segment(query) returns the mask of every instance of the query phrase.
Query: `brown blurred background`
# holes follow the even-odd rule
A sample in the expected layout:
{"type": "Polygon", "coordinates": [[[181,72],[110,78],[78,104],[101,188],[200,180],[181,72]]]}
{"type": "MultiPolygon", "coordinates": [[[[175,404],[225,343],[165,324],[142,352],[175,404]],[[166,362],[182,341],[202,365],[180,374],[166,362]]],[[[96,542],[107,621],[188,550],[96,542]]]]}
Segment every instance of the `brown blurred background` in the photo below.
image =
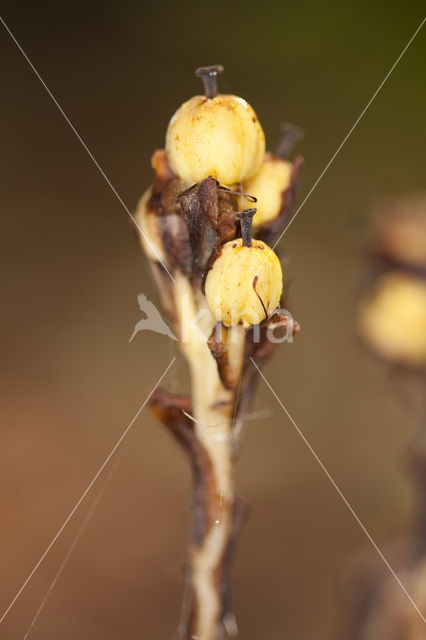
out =
{"type": "MultiPolygon", "coordinates": [[[[156,294],[127,215],[4,28],[0,26],[1,68],[1,175],[2,339],[3,345],[0,450],[1,487],[0,608],[4,610],[171,359],[175,346],[163,336],[141,332],[130,345],[127,340],[141,316],[136,299],[140,291],[156,302],[156,294]]],[[[280,121],[289,120],[304,129],[307,138],[298,146],[307,163],[299,198],[300,203],[423,18],[424,2],[216,2],[74,2],[2,2],[2,16],[131,211],[151,179],[150,154],[163,144],[168,119],[181,102],[202,89],[192,70],[201,64],[222,63],[225,67],[225,88],[250,100],[262,122],[271,148],[275,146],[280,121]]],[[[388,371],[359,346],[355,326],[356,304],[367,270],[361,248],[370,206],[379,196],[425,188],[426,130],[426,89],[424,80],[426,31],[419,34],[284,238],[294,315],[303,328],[292,345],[283,345],[264,373],[380,547],[407,534],[412,517],[413,495],[403,462],[405,447],[414,430],[415,413],[400,401],[401,382],[392,383],[388,371]]],[[[239,489],[252,505],[252,514],[243,534],[235,568],[235,606],[243,640],[330,640],[339,606],[340,579],[350,561],[372,547],[265,385],[260,384],[255,408],[270,408],[271,417],[252,422],[239,468],[239,489]]],[[[185,461],[161,427],[144,411],[128,435],[126,448],[114,478],[30,636],[35,639],[171,639],[180,609],[185,540],[188,523],[189,472],[185,461]]],[[[2,639],[22,638],[104,478],[100,479],[1,626],[2,639]]],[[[166,384],[172,390],[187,388],[187,370],[180,360],[168,374],[166,384]]]]}

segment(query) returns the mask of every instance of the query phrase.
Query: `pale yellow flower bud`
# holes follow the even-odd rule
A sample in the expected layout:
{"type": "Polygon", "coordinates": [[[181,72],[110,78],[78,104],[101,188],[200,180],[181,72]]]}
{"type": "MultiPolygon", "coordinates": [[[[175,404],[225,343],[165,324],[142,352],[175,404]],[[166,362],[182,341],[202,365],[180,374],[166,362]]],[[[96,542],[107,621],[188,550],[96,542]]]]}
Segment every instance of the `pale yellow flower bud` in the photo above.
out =
{"type": "Polygon", "coordinates": [[[409,275],[398,271],[394,271],[386,274],[379,279],[376,289],[372,297],[363,303],[360,310],[360,327],[364,338],[379,354],[388,359],[410,366],[417,367],[426,365],[426,281],[422,278],[409,275]]]}
{"type": "Polygon", "coordinates": [[[224,325],[229,327],[241,323],[245,329],[252,325],[258,324],[275,311],[279,305],[283,286],[282,268],[277,256],[263,241],[253,240],[250,246],[245,246],[241,238],[224,244],[221,253],[214,263],[206,278],[205,291],[207,304],[216,321],[221,321],[224,325]]]}
{"type": "MultiPolygon", "coordinates": [[[[293,164],[289,161],[268,154],[265,159],[258,172],[250,179],[243,184],[244,191],[257,199],[256,205],[257,211],[253,219],[253,226],[255,227],[274,219],[279,215],[283,205],[283,192],[289,187],[293,168],[293,164]]],[[[243,196],[239,198],[241,208],[244,208],[246,200],[243,196]]]]}
{"type": "Polygon", "coordinates": [[[176,111],[169,124],[166,137],[166,149],[172,169],[182,180],[192,184],[212,176],[224,185],[232,185],[248,179],[257,172],[264,158],[265,148],[265,140],[262,128],[252,107],[243,99],[233,95],[218,95],[212,98],[204,96],[195,96],[186,102],[176,111]]]}

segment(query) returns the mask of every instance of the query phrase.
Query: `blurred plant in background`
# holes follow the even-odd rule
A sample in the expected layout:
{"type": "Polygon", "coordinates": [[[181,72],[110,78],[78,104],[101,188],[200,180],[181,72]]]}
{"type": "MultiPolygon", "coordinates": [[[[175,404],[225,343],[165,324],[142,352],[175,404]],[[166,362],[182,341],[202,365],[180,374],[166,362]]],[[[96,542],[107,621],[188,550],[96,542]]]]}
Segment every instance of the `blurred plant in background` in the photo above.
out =
{"type": "Polygon", "coordinates": [[[358,319],[360,334],[371,352],[397,373],[397,382],[408,382],[418,422],[415,435],[410,444],[407,458],[416,491],[417,501],[412,538],[390,545],[388,557],[393,568],[415,603],[401,596],[401,587],[384,565],[368,558],[358,561],[348,575],[343,616],[347,616],[339,636],[348,640],[420,640],[425,637],[425,623],[420,612],[426,610],[426,294],[426,194],[420,193],[401,198],[384,201],[373,212],[370,250],[372,262],[372,275],[369,290],[361,300],[358,319]]]}
{"type": "Polygon", "coordinates": [[[234,95],[218,94],[217,77],[224,69],[220,64],[196,69],[196,75],[202,78],[205,94],[195,96],[183,103],[170,120],[166,137],[166,149],[154,151],[151,162],[155,172],[153,184],[140,200],[135,220],[141,242],[158,286],[161,302],[191,372],[191,395],[176,395],[158,387],[148,402],[153,415],[164,424],[189,458],[193,473],[192,522],[186,569],[186,589],[178,635],[179,639],[217,640],[238,635],[238,629],[232,606],[230,572],[237,539],[247,514],[247,505],[237,494],[235,486],[235,468],[245,431],[243,424],[253,397],[259,368],[278,343],[270,339],[273,328],[287,336],[290,322],[291,334],[299,328],[283,311],[286,300],[281,263],[269,245],[287,222],[293,204],[302,160],[297,156],[292,163],[289,157],[299,136],[292,128],[284,128],[278,155],[265,154],[265,136],[255,113],[245,100],[234,95]],[[248,202],[259,203],[259,208],[238,209],[248,202]]]}

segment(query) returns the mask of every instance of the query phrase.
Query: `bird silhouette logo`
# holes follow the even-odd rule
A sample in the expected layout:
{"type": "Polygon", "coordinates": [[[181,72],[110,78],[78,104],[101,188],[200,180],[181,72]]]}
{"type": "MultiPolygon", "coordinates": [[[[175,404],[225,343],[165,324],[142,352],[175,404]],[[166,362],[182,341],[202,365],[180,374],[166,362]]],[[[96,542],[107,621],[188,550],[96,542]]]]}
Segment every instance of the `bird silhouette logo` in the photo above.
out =
{"type": "Polygon", "coordinates": [[[138,295],[138,301],[140,309],[146,316],[146,318],[141,319],[135,326],[133,333],[129,340],[130,343],[138,332],[148,330],[168,336],[171,339],[176,341],[177,339],[163,319],[160,313],[153,303],[147,299],[145,295],[142,293],[138,295]]]}

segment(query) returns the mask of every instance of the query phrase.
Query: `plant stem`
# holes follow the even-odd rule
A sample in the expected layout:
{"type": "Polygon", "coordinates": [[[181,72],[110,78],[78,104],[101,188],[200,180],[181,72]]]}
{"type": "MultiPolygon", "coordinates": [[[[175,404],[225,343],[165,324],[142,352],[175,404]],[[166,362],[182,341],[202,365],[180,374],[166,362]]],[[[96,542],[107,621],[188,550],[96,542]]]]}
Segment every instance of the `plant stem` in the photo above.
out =
{"type": "MultiPolygon", "coordinates": [[[[224,612],[223,592],[229,593],[229,585],[223,583],[221,572],[234,529],[233,514],[235,501],[234,474],[231,435],[236,392],[225,388],[220,379],[216,363],[207,345],[208,338],[214,327],[214,321],[205,304],[204,297],[195,293],[186,277],[177,274],[175,286],[175,305],[179,320],[180,348],[187,358],[191,373],[192,407],[196,437],[206,453],[209,462],[210,474],[207,495],[202,494],[199,504],[194,505],[195,518],[198,522],[200,509],[207,511],[205,520],[206,524],[201,540],[198,534],[194,535],[189,550],[189,562],[194,600],[188,637],[200,640],[216,640],[222,637],[224,612]]],[[[234,365],[241,371],[244,350],[245,332],[241,327],[235,336],[236,342],[233,349],[240,354],[234,365]]]]}
{"type": "MultiPolygon", "coordinates": [[[[151,267],[160,295],[162,306],[189,366],[191,379],[191,396],[171,394],[159,387],[152,393],[149,406],[153,414],[167,429],[189,459],[193,475],[192,531],[188,551],[187,587],[178,634],[179,640],[218,640],[238,634],[231,606],[230,570],[238,536],[246,517],[248,507],[236,496],[234,470],[242,438],[242,424],[254,393],[257,371],[250,366],[250,358],[261,364],[276,346],[268,338],[269,326],[280,327],[287,333],[287,323],[280,314],[269,318],[255,328],[244,329],[241,323],[229,328],[214,319],[206,304],[203,287],[209,269],[225,244],[239,237],[235,222],[237,208],[236,195],[222,188],[212,176],[190,186],[172,172],[165,150],[157,150],[151,158],[155,174],[153,184],[142,197],[135,216],[140,240],[151,267]]],[[[301,165],[301,159],[295,161],[290,187],[286,190],[281,213],[271,226],[257,228],[258,238],[273,241],[290,211],[301,165]]],[[[251,242],[251,220],[255,209],[242,211],[244,243],[248,246],[251,242]]],[[[293,334],[299,326],[293,323],[293,334]]]]}

